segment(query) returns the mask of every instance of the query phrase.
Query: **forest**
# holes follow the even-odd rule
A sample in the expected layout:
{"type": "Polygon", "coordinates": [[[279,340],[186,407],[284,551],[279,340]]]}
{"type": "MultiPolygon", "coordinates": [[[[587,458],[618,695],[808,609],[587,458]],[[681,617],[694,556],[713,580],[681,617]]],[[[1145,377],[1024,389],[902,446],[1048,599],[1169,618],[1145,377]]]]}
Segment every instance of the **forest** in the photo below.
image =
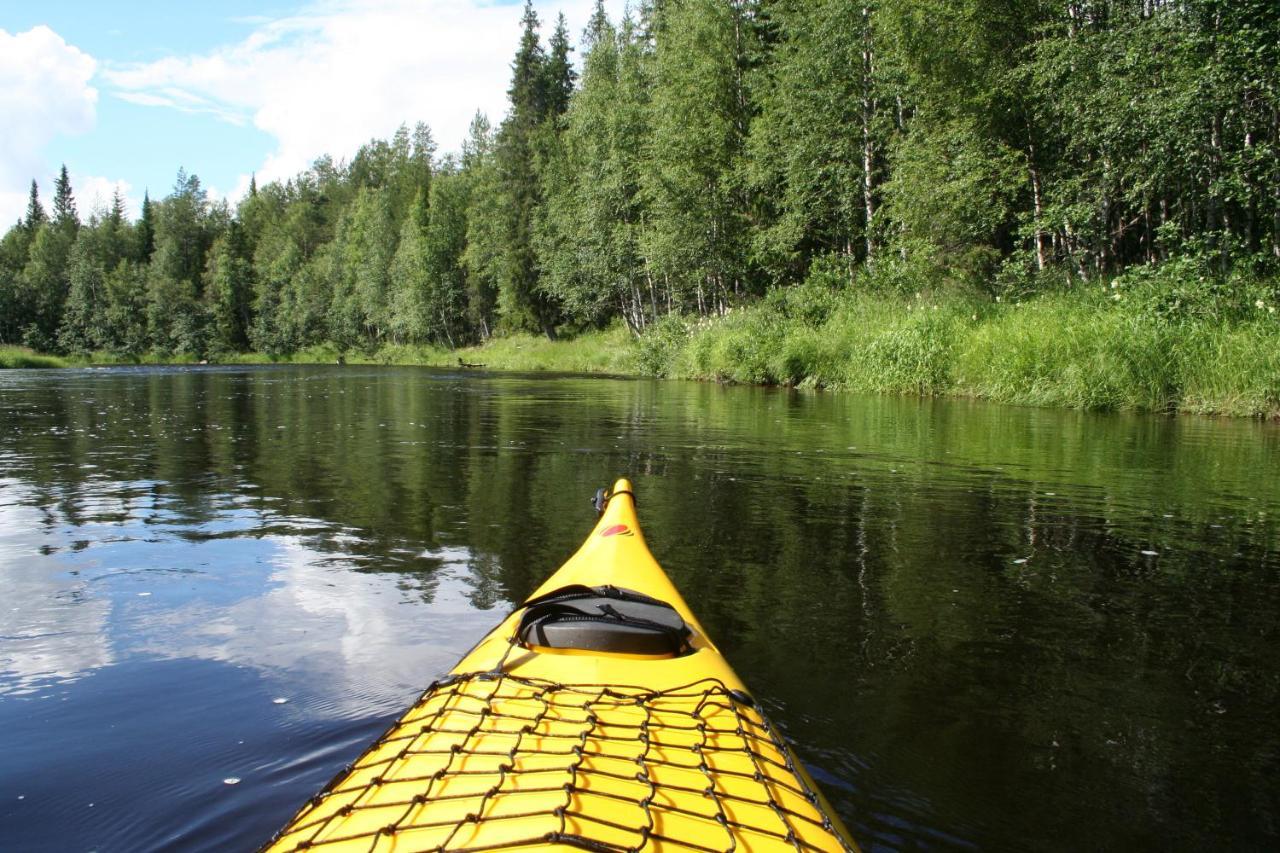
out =
{"type": "MultiPolygon", "coordinates": [[[[197,175],[181,170],[167,197],[146,200],[132,222],[122,201],[81,215],[65,167],[52,184],[48,211],[34,179],[27,213],[0,240],[0,341],[48,353],[221,357],[241,352],[280,357],[315,346],[366,355],[393,346],[463,347],[524,331],[555,340],[613,326],[630,330],[651,373],[673,372],[662,353],[733,314],[753,311],[817,329],[850,300],[950,308],[979,322],[1001,306],[1071,299],[1075,311],[1114,312],[1123,300],[1150,323],[1248,324],[1273,337],[1280,321],[1280,5],[1268,0],[648,0],[615,22],[600,4],[578,40],[560,16],[547,37],[531,2],[523,8],[521,41],[511,64],[508,113],[496,123],[477,113],[461,152],[440,153],[426,124],[408,122],[389,139],[372,140],[348,160],[323,157],[292,179],[253,187],[235,206],[210,200],[197,175]]],[[[816,368],[801,363],[727,377],[796,383],[816,368]]]]}

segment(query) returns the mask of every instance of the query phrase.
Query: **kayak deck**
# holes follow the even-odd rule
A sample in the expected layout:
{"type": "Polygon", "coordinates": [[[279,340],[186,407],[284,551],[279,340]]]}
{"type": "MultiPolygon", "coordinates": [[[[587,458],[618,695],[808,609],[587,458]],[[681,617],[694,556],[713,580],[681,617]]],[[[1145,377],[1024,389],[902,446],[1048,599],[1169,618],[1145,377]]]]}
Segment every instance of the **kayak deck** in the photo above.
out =
{"type": "Polygon", "coordinates": [[[277,841],[278,849],[321,849],[344,846],[361,849],[468,850],[562,845],[595,850],[635,850],[647,844],[692,850],[842,849],[814,791],[798,777],[788,749],[765,719],[722,684],[711,680],[659,693],[608,686],[561,685],[504,675],[478,674],[438,683],[330,789],[311,802],[277,841]]]}
{"type": "Polygon", "coordinates": [[[619,480],[595,529],[575,555],[461,660],[450,675],[432,684],[395,724],[321,793],[308,802],[265,849],[271,851],[450,851],[523,849],[750,851],[795,850],[849,851],[856,848],[784,740],[760,710],[648,550],[636,517],[629,481],[619,480]],[[595,648],[545,647],[529,641],[523,621],[546,611],[569,636],[591,639],[593,632],[659,630],[659,620],[683,623],[682,648],[665,654],[622,653],[595,648]],[[584,617],[580,610],[597,606],[607,615],[584,617]]]}

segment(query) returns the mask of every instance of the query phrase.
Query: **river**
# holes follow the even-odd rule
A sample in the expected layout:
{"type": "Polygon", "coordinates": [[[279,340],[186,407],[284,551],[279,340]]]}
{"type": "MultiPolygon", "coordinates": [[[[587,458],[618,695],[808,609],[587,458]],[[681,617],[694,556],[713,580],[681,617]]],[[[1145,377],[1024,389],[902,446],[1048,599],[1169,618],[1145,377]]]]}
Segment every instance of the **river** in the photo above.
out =
{"type": "Polygon", "coordinates": [[[633,477],[648,542],[719,646],[788,736],[858,840],[869,849],[1013,850],[1263,848],[1280,845],[1280,428],[1270,423],[1021,409],[971,402],[823,394],[690,383],[337,366],[237,368],[137,368],[0,372],[0,845],[9,850],[253,850],[576,547],[594,521],[588,498],[620,474],[633,477]]]}

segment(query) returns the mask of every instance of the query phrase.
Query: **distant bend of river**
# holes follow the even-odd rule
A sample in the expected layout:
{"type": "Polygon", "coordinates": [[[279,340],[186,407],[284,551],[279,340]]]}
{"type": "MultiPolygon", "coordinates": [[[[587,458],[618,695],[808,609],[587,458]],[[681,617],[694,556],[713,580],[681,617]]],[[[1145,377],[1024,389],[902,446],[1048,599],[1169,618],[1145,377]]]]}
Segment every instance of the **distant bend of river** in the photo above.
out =
{"type": "Polygon", "coordinates": [[[630,474],[649,543],[705,626],[795,746],[859,841],[869,849],[1022,850],[1280,847],[1280,428],[1264,423],[1020,409],[972,402],[830,395],[673,382],[462,373],[416,368],[265,367],[3,371],[0,386],[0,847],[24,851],[253,850],[574,549],[594,522],[588,500],[597,487],[630,474]]]}

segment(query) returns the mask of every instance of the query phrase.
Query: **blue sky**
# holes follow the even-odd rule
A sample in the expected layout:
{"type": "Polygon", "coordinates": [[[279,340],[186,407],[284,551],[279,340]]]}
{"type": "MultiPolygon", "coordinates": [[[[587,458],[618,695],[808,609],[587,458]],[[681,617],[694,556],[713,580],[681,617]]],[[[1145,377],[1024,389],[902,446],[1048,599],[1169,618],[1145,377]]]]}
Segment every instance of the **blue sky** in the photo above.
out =
{"type": "MultiPolygon", "coordinates": [[[[0,1],[0,184],[0,229],[21,215],[30,179],[37,178],[46,201],[60,163],[69,166],[82,214],[120,185],[135,210],[145,189],[156,197],[168,194],[179,166],[198,175],[215,196],[239,197],[255,172],[260,182],[294,175],[322,153],[348,158],[368,138],[389,136],[400,123],[427,122],[444,152],[457,149],[477,108],[496,121],[503,115],[510,60],[518,39],[521,0],[313,0],[309,2],[91,2],[63,0],[41,3],[0,1]]],[[[585,24],[594,0],[535,2],[547,37],[558,11],[564,11],[575,39],[585,24]]],[[[605,3],[615,20],[623,12],[623,0],[605,3]]]]}

